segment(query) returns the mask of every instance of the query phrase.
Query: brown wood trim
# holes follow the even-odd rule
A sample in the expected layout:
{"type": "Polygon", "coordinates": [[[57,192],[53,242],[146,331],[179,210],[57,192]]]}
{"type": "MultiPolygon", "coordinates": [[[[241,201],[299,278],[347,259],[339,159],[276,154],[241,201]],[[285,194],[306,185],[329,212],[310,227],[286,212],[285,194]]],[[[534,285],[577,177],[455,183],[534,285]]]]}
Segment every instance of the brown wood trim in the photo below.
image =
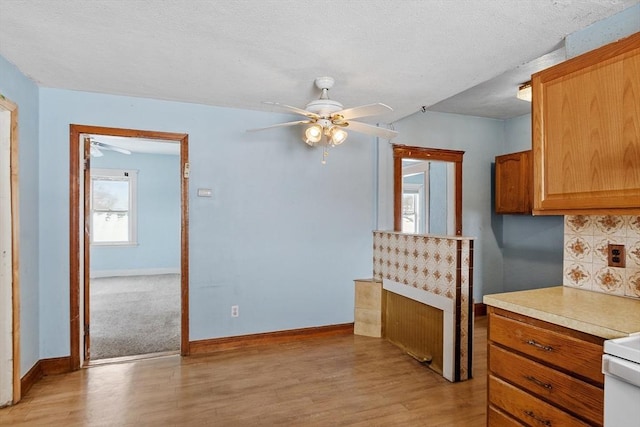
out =
{"type": "Polygon", "coordinates": [[[456,196],[455,205],[455,222],[454,227],[456,236],[462,236],[462,218],[463,184],[462,157],[465,152],[460,152],[458,161],[455,162],[455,198],[456,196]]]}
{"type": "Polygon", "coordinates": [[[394,231],[401,232],[402,230],[402,161],[402,157],[399,151],[397,156],[395,146],[394,149],[393,171],[394,175],[393,188],[394,224],[394,231]]]}
{"type": "Polygon", "coordinates": [[[38,360],[34,365],[20,380],[21,388],[23,397],[30,390],[32,386],[45,376],[52,375],[56,375],[71,372],[72,368],[70,357],[59,357],[57,358],[53,358],[38,360]]]}
{"type": "Polygon", "coordinates": [[[41,370],[44,376],[53,375],[57,375],[65,373],[71,372],[71,359],[68,355],[64,357],[42,359],[39,361],[41,368],[41,370]]]}
{"type": "Polygon", "coordinates": [[[394,172],[394,231],[402,231],[402,159],[407,158],[424,160],[443,161],[455,163],[455,235],[462,236],[462,164],[464,151],[397,145],[393,144],[394,172]]]}
{"type": "Polygon", "coordinates": [[[461,162],[464,151],[445,149],[429,148],[423,147],[409,146],[397,144],[393,144],[393,148],[394,158],[398,157],[403,158],[408,158],[454,162],[461,162]]]}
{"type": "Polygon", "coordinates": [[[599,208],[594,208],[588,209],[565,209],[559,210],[551,209],[553,210],[545,209],[533,209],[532,213],[534,216],[539,215],[539,216],[546,215],[562,215],[560,216],[569,215],[616,215],[620,216],[633,215],[640,215],[640,208],[599,208]]]}
{"type": "Polygon", "coordinates": [[[69,209],[70,225],[69,237],[70,255],[70,363],[72,369],[79,369],[80,365],[80,288],[80,242],[79,238],[80,230],[80,224],[79,207],[81,202],[80,185],[81,172],[79,167],[80,155],[79,151],[80,135],[81,131],[72,124],[70,127],[70,151],[69,155],[70,161],[69,190],[70,189],[69,209]]]}
{"type": "Polygon", "coordinates": [[[10,169],[10,199],[11,221],[11,235],[12,285],[11,293],[12,299],[12,400],[14,404],[21,400],[20,358],[20,261],[20,241],[19,237],[20,229],[19,198],[19,145],[18,122],[18,106],[0,94],[0,107],[10,113],[10,157],[9,161],[10,169]]]}
{"type": "Polygon", "coordinates": [[[181,255],[181,294],[181,355],[186,356],[190,354],[189,335],[189,231],[189,179],[185,175],[185,165],[189,164],[188,135],[184,135],[181,141],[180,148],[180,164],[182,169],[181,190],[181,255]]]}
{"type": "Polygon", "coordinates": [[[42,369],[41,362],[39,359],[33,366],[20,380],[22,393],[23,397],[28,392],[35,383],[41,379],[44,375],[42,369]]]}
{"type": "Polygon", "coordinates": [[[474,308],[474,315],[477,317],[483,316],[487,315],[487,308],[486,304],[482,303],[475,303],[474,308]]]}
{"type": "MultiPolygon", "coordinates": [[[[181,298],[181,354],[185,355],[189,354],[189,308],[188,293],[189,280],[188,223],[188,178],[184,177],[184,164],[188,159],[188,135],[183,133],[177,133],[83,125],[70,124],[70,174],[69,178],[70,198],[69,206],[70,222],[69,240],[70,244],[70,370],[76,370],[80,368],[80,266],[80,240],[81,224],[84,219],[79,218],[79,207],[84,195],[80,193],[80,180],[83,174],[80,168],[80,134],[92,134],[127,137],[180,141],[180,155],[182,172],[181,195],[181,298]]],[[[84,256],[83,263],[88,262],[88,257],[84,256]]]]}
{"type": "Polygon", "coordinates": [[[228,350],[237,349],[262,345],[268,345],[284,343],[305,339],[344,335],[353,335],[354,324],[351,323],[333,325],[289,330],[239,336],[200,340],[190,342],[190,352],[192,355],[213,353],[228,350]]]}

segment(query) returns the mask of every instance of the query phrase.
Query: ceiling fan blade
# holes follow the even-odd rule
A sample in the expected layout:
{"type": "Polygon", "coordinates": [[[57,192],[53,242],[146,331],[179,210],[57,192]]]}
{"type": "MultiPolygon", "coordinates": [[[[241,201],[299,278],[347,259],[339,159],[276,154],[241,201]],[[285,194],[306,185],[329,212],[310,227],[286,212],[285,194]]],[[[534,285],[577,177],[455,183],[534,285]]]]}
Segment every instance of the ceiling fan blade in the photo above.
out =
{"type": "Polygon", "coordinates": [[[90,156],[93,157],[102,157],[103,155],[103,154],[95,145],[91,144],[90,149],[90,156]]]}
{"type": "Polygon", "coordinates": [[[372,104],[366,105],[345,109],[334,114],[342,116],[344,120],[347,120],[355,118],[370,116],[379,115],[393,111],[393,109],[385,104],[381,103],[376,103],[372,104]]]}
{"type": "Polygon", "coordinates": [[[347,124],[346,129],[379,137],[386,139],[391,139],[398,135],[399,132],[388,129],[386,129],[363,123],[354,121],[349,121],[347,124]]]}
{"type": "Polygon", "coordinates": [[[316,119],[320,117],[316,114],[306,110],[291,106],[274,102],[267,101],[263,101],[264,104],[271,105],[278,108],[297,114],[305,116],[312,119],[316,119]]]}
{"type": "Polygon", "coordinates": [[[111,151],[118,152],[122,154],[130,155],[132,153],[129,150],[112,145],[93,140],[92,142],[93,146],[99,149],[109,150],[111,151]]]}
{"type": "Polygon", "coordinates": [[[302,121],[297,121],[281,123],[261,128],[249,129],[245,132],[253,132],[266,130],[279,127],[296,126],[294,125],[308,124],[313,122],[310,120],[300,120],[302,121]]]}

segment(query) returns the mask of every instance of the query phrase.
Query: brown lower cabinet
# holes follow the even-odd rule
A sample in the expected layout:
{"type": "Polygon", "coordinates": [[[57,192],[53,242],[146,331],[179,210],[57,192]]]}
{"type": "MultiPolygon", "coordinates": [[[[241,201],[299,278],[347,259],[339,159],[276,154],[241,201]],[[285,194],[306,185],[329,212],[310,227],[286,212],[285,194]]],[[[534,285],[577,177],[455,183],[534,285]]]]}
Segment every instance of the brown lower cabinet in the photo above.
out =
{"type": "Polygon", "coordinates": [[[487,426],[603,426],[603,388],[604,378],[601,372],[601,363],[604,339],[497,308],[489,307],[488,349],[488,399],[487,426]]]}

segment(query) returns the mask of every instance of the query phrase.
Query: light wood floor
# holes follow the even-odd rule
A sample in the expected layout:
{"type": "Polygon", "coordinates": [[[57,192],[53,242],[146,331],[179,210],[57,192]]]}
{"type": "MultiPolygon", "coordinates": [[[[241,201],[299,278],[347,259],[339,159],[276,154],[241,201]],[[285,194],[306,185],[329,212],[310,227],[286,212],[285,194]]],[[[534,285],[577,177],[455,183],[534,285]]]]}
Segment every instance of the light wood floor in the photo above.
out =
{"type": "Polygon", "coordinates": [[[280,425],[329,426],[484,426],[486,397],[486,318],[479,318],[476,323],[474,350],[474,380],[452,384],[422,365],[385,340],[358,336],[347,336],[301,340],[295,343],[272,345],[185,358],[174,356],[92,367],[68,374],[46,377],[37,383],[18,405],[0,410],[0,425],[57,426],[87,425],[96,426],[198,426],[205,425],[228,426],[280,425]]]}

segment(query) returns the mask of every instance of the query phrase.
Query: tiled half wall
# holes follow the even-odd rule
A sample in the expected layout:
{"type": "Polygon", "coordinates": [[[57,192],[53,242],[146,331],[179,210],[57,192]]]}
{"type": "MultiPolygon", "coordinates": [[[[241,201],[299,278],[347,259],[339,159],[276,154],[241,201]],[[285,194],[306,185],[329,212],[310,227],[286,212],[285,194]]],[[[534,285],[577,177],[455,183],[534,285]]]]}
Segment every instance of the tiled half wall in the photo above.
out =
{"type": "Polygon", "coordinates": [[[424,235],[416,235],[385,231],[374,231],[373,246],[374,279],[382,282],[385,289],[427,304],[436,306],[445,312],[445,358],[444,376],[451,381],[465,380],[472,377],[473,310],[473,288],[472,284],[473,258],[473,239],[465,237],[443,237],[424,235]]]}
{"type": "Polygon", "coordinates": [[[607,216],[564,216],[564,225],[563,285],[588,290],[633,298],[640,299],[640,216],[607,216]],[[607,249],[609,244],[623,244],[625,248],[625,267],[608,267],[607,249]]]}

